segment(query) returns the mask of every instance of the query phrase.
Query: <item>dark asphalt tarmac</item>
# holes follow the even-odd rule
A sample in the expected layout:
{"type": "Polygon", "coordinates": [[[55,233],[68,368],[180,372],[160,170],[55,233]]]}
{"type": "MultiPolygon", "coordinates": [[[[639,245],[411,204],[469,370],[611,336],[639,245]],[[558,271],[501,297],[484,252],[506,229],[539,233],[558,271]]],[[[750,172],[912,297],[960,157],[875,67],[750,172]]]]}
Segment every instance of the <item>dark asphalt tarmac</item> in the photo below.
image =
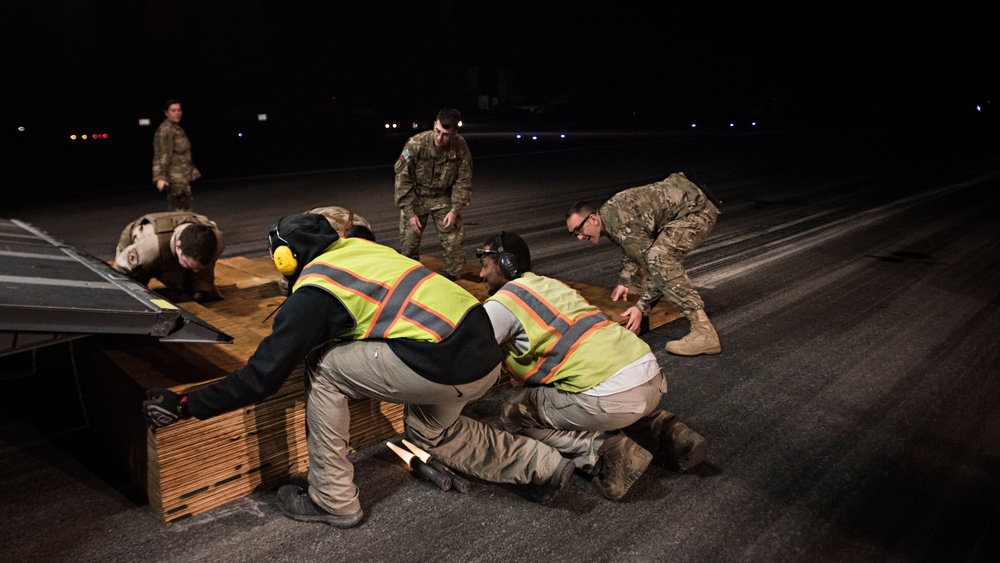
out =
{"type": "MultiPolygon", "coordinates": [[[[97,443],[72,399],[73,381],[26,376],[0,380],[0,495],[4,559],[14,561],[352,561],[994,561],[1000,553],[1000,345],[1000,223],[991,204],[1000,185],[1000,152],[969,137],[962,144],[941,135],[782,132],[591,138],[559,145],[555,138],[529,148],[484,135],[467,135],[476,159],[473,203],[465,213],[469,250],[500,229],[516,231],[530,243],[539,273],[611,287],[621,253],[606,240],[595,247],[575,241],[564,231],[564,211],[575,199],[603,200],[620,189],[653,181],[681,169],[706,184],[723,200],[723,213],[710,238],[686,262],[723,341],[722,355],[684,359],[664,353],[663,344],[687,332],[682,320],[644,335],[664,367],[671,388],[663,404],[708,438],[708,462],[686,475],[652,467],[620,503],[605,502],[580,476],[549,506],[534,505],[507,488],[477,482],[469,495],[445,493],[408,476],[378,446],[359,453],[356,463],[366,520],[351,531],[294,522],[281,516],[271,492],[263,491],[176,524],[163,525],[114,469],[95,462],[97,443]]],[[[350,207],[373,223],[382,242],[395,244],[397,229],[389,164],[272,177],[202,181],[195,185],[195,208],[216,220],[228,236],[226,255],[261,255],[268,226],[282,215],[325,203],[350,207]]],[[[145,211],[161,209],[161,198],[143,185],[130,190],[41,204],[12,204],[3,215],[24,220],[106,261],[122,226],[145,211]]],[[[495,399],[474,406],[473,415],[489,417],[498,408],[495,399]]],[[[89,409],[128,408],[88,397],[89,409]]],[[[39,356],[43,364],[69,361],[54,352],[39,356]]],[[[423,253],[439,256],[441,248],[430,240],[423,253]]]]}

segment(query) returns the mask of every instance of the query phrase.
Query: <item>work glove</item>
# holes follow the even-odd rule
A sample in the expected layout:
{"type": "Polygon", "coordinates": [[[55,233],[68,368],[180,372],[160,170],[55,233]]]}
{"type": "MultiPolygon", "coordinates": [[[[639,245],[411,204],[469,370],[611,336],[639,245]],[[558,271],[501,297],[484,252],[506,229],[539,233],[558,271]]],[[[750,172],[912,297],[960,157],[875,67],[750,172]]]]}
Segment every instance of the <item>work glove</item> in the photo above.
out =
{"type": "Polygon", "coordinates": [[[143,403],[143,413],[147,426],[154,429],[165,427],[182,419],[191,417],[186,407],[187,395],[180,395],[164,388],[153,388],[146,390],[147,399],[143,403]]]}

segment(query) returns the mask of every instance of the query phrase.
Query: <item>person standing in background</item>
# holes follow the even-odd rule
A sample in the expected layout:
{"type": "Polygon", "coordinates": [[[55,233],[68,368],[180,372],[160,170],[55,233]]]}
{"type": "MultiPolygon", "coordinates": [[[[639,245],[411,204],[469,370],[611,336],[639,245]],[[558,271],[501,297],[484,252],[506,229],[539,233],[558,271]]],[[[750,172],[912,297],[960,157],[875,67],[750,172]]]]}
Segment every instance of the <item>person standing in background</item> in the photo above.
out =
{"type": "Polygon", "coordinates": [[[160,192],[166,192],[169,211],[192,209],[193,197],[190,183],[201,176],[200,172],[193,164],[191,153],[191,145],[180,123],[183,113],[181,102],[176,99],[168,99],[164,104],[165,119],[155,132],[154,139],[154,153],[152,171],[153,181],[160,192]]]}
{"type": "Polygon", "coordinates": [[[400,254],[419,261],[419,250],[423,231],[429,223],[434,223],[443,250],[444,275],[453,281],[460,276],[466,263],[463,244],[465,233],[460,211],[470,203],[473,166],[471,153],[465,140],[458,132],[461,116],[458,110],[444,107],[438,112],[432,130],[416,134],[409,139],[394,166],[395,176],[395,201],[400,210],[400,254]]]}

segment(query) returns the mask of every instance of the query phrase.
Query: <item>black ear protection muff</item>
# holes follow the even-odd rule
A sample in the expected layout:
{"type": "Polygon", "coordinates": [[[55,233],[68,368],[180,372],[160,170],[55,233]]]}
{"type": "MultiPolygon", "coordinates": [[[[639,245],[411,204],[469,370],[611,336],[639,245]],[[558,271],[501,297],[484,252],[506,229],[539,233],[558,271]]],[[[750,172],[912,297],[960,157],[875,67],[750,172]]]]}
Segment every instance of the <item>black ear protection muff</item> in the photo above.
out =
{"type": "Polygon", "coordinates": [[[501,272],[507,280],[513,280],[519,277],[523,272],[520,256],[505,251],[504,246],[504,232],[502,231],[499,237],[500,243],[496,250],[498,254],[498,265],[501,272]]]}
{"type": "Polygon", "coordinates": [[[269,246],[272,250],[272,258],[277,269],[283,276],[290,276],[294,275],[298,267],[297,256],[288,245],[288,244],[280,235],[278,231],[278,225],[275,225],[269,234],[269,246]]]}
{"type": "Polygon", "coordinates": [[[486,244],[493,244],[493,240],[497,241],[495,247],[487,249],[485,248],[477,248],[477,257],[481,257],[487,254],[492,254],[497,255],[497,261],[500,272],[507,280],[513,280],[521,276],[530,266],[530,259],[527,268],[524,263],[525,257],[505,250],[504,236],[505,232],[501,231],[502,232],[486,244]]]}

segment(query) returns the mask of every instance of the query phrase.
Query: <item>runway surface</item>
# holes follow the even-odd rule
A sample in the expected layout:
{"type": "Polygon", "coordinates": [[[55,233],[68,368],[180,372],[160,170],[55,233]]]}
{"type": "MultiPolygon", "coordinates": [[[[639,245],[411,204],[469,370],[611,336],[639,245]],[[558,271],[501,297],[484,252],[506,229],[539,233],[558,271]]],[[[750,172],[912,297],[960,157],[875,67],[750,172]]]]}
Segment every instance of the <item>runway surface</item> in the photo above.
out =
{"type": "MultiPolygon", "coordinates": [[[[516,231],[530,243],[537,272],[611,288],[616,279],[621,251],[605,240],[595,247],[575,240],[565,231],[565,210],[577,199],[599,203],[621,189],[651,182],[680,170],[709,187],[723,202],[723,212],[710,238],[688,258],[687,267],[722,338],[723,354],[685,359],[665,353],[663,345],[688,331],[683,320],[644,334],[666,373],[670,390],[663,403],[709,440],[708,461],[688,474],[651,467],[621,502],[607,502],[578,474],[567,491],[547,507],[530,503],[508,488],[477,482],[469,495],[442,492],[406,474],[379,446],[360,452],[355,463],[366,521],[350,531],[294,522],[281,516],[272,491],[263,491],[179,523],[164,526],[117,472],[94,459],[86,416],[64,399],[48,410],[47,395],[76,393],[71,377],[50,380],[30,375],[0,379],[0,496],[5,559],[48,561],[249,561],[253,560],[502,561],[989,561],[1000,556],[1000,346],[1000,225],[993,202],[1000,185],[1000,156],[995,145],[934,135],[773,131],[757,133],[581,136],[526,145],[483,133],[466,136],[476,160],[472,204],[465,212],[467,254],[499,230],[516,231]]],[[[267,228],[281,216],[319,205],[342,205],[369,219],[382,243],[396,245],[399,215],[392,202],[392,147],[383,156],[353,167],[257,178],[202,180],[195,184],[195,209],[217,221],[227,237],[226,256],[265,254],[267,228]]],[[[11,204],[3,215],[24,220],[103,260],[109,260],[121,227],[143,213],[164,209],[160,196],[146,185],[57,201],[11,204]]],[[[498,407],[496,399],[474,406],[471,415],[490,417],[498,407]]],[[[87,397],[88,409],[137,408],[87,397]]],[[[440,246],[428,235],[422,253],[440,256],[440,246]]],[[[54,350],[39,362],[70,362],[54,350]]]]}

